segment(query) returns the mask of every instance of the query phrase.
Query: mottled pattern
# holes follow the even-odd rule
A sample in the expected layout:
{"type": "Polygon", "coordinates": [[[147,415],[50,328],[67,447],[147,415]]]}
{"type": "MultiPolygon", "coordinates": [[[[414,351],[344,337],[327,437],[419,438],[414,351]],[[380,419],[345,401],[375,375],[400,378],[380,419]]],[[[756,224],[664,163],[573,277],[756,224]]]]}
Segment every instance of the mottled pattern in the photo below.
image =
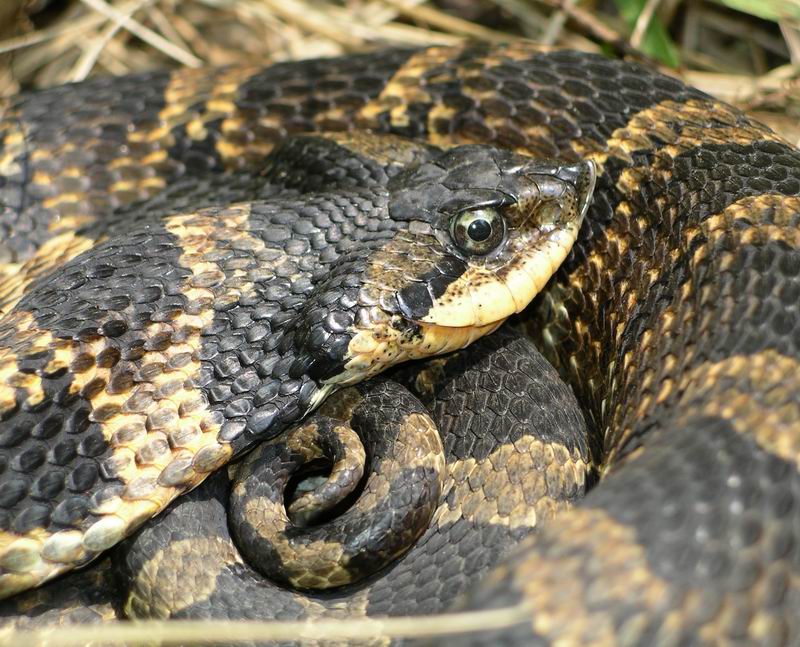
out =
{"type": "MultiPolygon", "coordinates": [[[[572,387],[592,431],[591,446],[600,467],[600,481],[586,499],[531,539],[462,602],[462,608],[522,608],[531,619],[502,631],[471,635],[473,644],[574,645],[797,645],[800,638],[800,489],[798,485],[800,297],[800,152],[735,109],[675,80],[633,64],[575,52],[541,52],[525,44],[505,47],[438,48],[281,65],[262,72],[236,71],[230,78],[240,86],[216,91],[227,96],[211,110],[212,81],[193,110],[204,126],[176,130],[184,157],[197,153],[212,161],[205,168],[258,168],[261,155],[288,131],[369,129],[407,136],[441,147],[474,142],[568,161],[591,158],[599,169],[597,190],[573,252],[521,322],[572,387]]],[[[52,165],[57,183],[69,182],[71,165],[58,162],[63,137],[36,137],[60,128],[59,118],[44,124],[41,115],[71,90],[57,89],[10,105],[0,129],[6,151],[0,159],[9,204],[35,223],[53,219],[25,175],[34,163],[52,165]],[[39,115],[29,112],[39,100],[44,108],[39,115]],[[31,159],[42,146],[42,162],[31,159]]],[[[179,608],[193,615],[211,614],[213,596],[250,600],[244,591],[197,577],[198,605],[184,588],[179,608]]],[[[410,573],[459,574],[491,549],[471,553],[457,533],[439,547],[440,567],[410,573]]],[[[370,613],[419,612],[416,600],[428,600],[413,574],[397,596],[387,592],[370,613]]],[[[444,446],[468,456],[473,450],[503,465],[505,449],[457,435],[444,446]]],[[[275,618],[306,615],[299,598],[272,597],[275,618]]],[[[479,395],[467,418],[510,406],[502,396],[479,395]]],[[[119,100],[113,116],[96,116],[94,128],[133,120],[134,107],[119,100]]],[[[27,235],[5,255],[18,264],[45,238],[27,235]]],[[[176,543],[170,549],[199,565],[207,562],[199,549],[176,543]]],[[[199,73],[182,72],[158,83],[190,88],[199,73]]],[[[189,523],[186,538],[217,542],[212,530],[189,523]]],[[[81,150],[106,164],[102,146],[93,140],[81,150]]],[[[355,595],[346,613],[366,613],[368,601],[355,595]]],[[[455,635],[442,642],[468,644],[470,637],[455,635]]],[[[37,400],[36,379],[29,378],[30,398],[37,400]]],[[[388,578],[376,580],[376,589],[393,584],[388,578]]],[[[127,79],[100,86],[123,88],[127,79]]],[[[484,377],[487,390],[499,380],[484,377]]],[[[412,562],[413,550],[396,568],[412,562]]],[[[502,483],[495,475],[479,483],[502,483]]]]}

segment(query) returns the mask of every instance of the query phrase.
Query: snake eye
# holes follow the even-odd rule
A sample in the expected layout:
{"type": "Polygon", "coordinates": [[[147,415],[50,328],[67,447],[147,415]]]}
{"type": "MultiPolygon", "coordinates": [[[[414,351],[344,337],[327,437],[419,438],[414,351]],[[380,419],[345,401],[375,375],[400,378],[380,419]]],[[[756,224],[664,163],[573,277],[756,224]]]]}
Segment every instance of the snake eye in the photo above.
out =
{"type": "Polygon", "coordinates": [[[454,216],[451,222],[451,234],[453,241],[458,248],[469,255],[485,255],[496,249],[503,241],[505,237],[505,221],[498,211],[492,208],[486,208],[462,212],[454,216]]]}

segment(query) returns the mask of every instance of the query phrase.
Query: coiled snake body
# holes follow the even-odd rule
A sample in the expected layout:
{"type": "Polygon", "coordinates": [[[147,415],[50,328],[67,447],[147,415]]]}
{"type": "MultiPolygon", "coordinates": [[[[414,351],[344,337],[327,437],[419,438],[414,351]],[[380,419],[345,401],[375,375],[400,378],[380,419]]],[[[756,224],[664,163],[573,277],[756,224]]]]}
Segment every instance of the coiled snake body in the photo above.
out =
{"type": "MultiPolygon", "coordinates": [[[[69,401],[68,383],[80,384],[80,397],[94,401],[88,423],[106,425],[127,412],[115,399],[110,372],[121,361],[104,341],[131,332],[118,324],[84,329],[81,322],[130,305],[111,289],[100,293],[112,262],[100,253],[111,248],[115,264],[128,258],[107,242],[92,250],[90,267],[63,273],[65,284],[46,278],[51,267],[95,245],[119,224],[108,213],[153,195],[171,210],[185,198],[207,195],[197,182],[236,194],[236,183],[257,185],[259,163],[289,132],[350,131],[337,145],[366,151],[364,132],[390,133],[444,149],[471,144],[446,154],[398,142],[402,180],[388,180],[391,220],[423,222],[406,230],[414,234],[445,233],[457,240],[458,224],[445,232],[437,218],[489,208],[521,213],[526,193],[513,172],[526,164],[539,164],[533,172],[580,188],[580,166],[548,166],[518,159],[498,149],[573,163],[589,158],[598,167],[597,189],[573,251],[520,322],[572,387],[592,433],[601,483],[570,511],[544,526],[480,585],[470,589],[461,609],[519,606],[531,612],[523,622],[491,635],[471,635],[480,644],[501,639],[524,644],[797,644],[800,641],[800,404],[798,380],[800,153],[767,128],[700,92],[638,66],[573,52],[539,52],[526,46],[408,51],[244,69],[147,75],[59,88],[8,103],[2,133],[8,259],[14,266],[5,285],[6,344],[15,351],[3,374],[13,394],[5,404],[12,417],[23,411],[32,428],[4,427],[6,447],[27,446],[29,435],[50,444],[82,433],[77,455],[91,456],[91,438],[80,417],[49,421],[42,403],[69,401]],[[80,281],[97,285],[94,297],[42,321],[25,313],[57,310],[59,296],[80,281]],[[61,362],[59,338],[92,347],[90,360],[74,353],[61,362]],[[226,168],[239,179],[214,184],[226,168]],[[40,385],[64,378],[56,392],[40,385]]],[[[359,345],[315,347],[269,365],[292,377],[282,392],[245,404],[233,395],[258,390],[240,379],[245,361],[213,361],[234,349],[216,346],[214,357],[168,350],[192,339],[167,338],[162,327],[189,313],[186,290],[210,290],[214,268],[183,263],[147,267],[130,276],[144,302],[159,278],[159,312],[139,319],[151,326],[136,347],[163,354],[158,375],[182,362],[205,362],[212,418],[196,422],[231,450],[200,447],[192,469],[205,475],[247,444],[239,439],[297,419],[298,404],[318,404],[327,384],[353,382],[394,361],[376,353],[375,320],[364,324],[359,345]],[[335,358],[353,359],[354,348],[368,348],[369,361],[355,362],[345,372],[335,358]]],[[[478,272],[463,262],[443,271],[442,255],[418,268],[409,290],[407,269],[381,283],[397,296],[387,311],[416,324],[411,336],[392,342],[405,358],[418,354],[420,339],[444,351],[437,327],[489,331],[534,294],[482,298],[478,272]],[[494,305],[462,309],[463,295],[494,305]]],[[[33,584],[55,551],[58,556],[92,557],[66,542],[50,543],[46,534],[6,552],[8,592],[33,584]]],[[[182,239],[186,256],[198,255],[195,227],[236,229],[242,212],[215,207],[187,218],[169,215],[170,234],[182,239]]],[[[126,496],[107,495],[130,527],[154,512],[152,481],[125,480],[126,496]]],[[[4,507],[6,530],[46,528],[54,513],[32,504],[33,485],[4,507]]],[[[249,282],[269,281],[273,276],[250,276],[233,262],[226,270],[228,300],[215,293],[214,309],[236,319],[236,306],[249,306],[249,282]]],[[[169,513],[132,540],[121,570],[147,571],[136,545],[146,548],[172,522],[169,513]]],[[[264,349],[304,348],[316,340],[313,330],[275,337],[264,349]]],[[[178,402],[178,414],[146,419],[147,433],[189,418],[196,404],[178,402]]],[[[264,170],[293,191],[325,191],[277,167],[264,170]]],[[[289,140],[287,156],[332,161],[316,145],[289,140]]],[[[11,489],[20,454],[11,448],[4,463],[4,497],[18,496],[11,489]]],[[[215,500],[224,486],[213,480],[174,509],[177,516],[203,493],[215,500]]],[[[315,320],[305,295],[284,309],[299,313],[301,327],[315,320]]],[[[129,256],[167,243],[153,234],[144,241],[131,236],[129,256]]],[[[92,535],[103,549],[123,534],[104,525],[92,535]]],[[[171,381],[139,374],[130,379],[169,390],[171,381]]],[[[74,485],[91,497],[106,473],[74,485]]],[[[588,457],[570,440],[571,460],[579,464],[588,457]]],[[[251,315],[241,326],[246,336],[259,328],[251,315]]],[[[359,172],[359,183],[392,165],[359,172]]],[[[230,249],[252,249],[246,233],[230,249]]],[[[223,590],[207,582],[203,600],[223,590]]],[[[378,613],[394,613],[403,606],[388,602],[378,613]]],[[[476,489],[492,490],[486,476],[476,489]]]]}

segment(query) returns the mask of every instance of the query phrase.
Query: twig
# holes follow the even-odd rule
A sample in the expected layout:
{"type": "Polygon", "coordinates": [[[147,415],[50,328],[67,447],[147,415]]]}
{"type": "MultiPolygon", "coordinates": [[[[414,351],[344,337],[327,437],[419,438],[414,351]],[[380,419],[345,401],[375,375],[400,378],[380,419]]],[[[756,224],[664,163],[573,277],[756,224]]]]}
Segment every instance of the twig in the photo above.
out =
{"type": "MultiPolygon", "coordinates": [[[[182,41],[191,45],[191,50],[207,60],[211,55],[209,44],[199,31],[197,27],[184,17],[177,13],[171,12],[169,17],[176,32],[181,36],[182,41]]],[[[247,3],[240,1],[233,4],[233,7],[238,8],[247,3]]]]}
{"type": "Polygon", "coordinates": [[[387,4],[398,10],[400,14],[452,34],[459,34],[480,40],[492,42],[508,42],[516,39],[513,35],[496,31],[448,14],[431,7],[419,5],[413,5],[403,0],[382,0],[387,4]]]}
{"type": "Polygon", "coordinates": [[[120,622],[97,626],[72,626],[44,629],[11,631],[0,634],[0,646],[46,644],[50,647],[71,645],[125,643],[196,644],[271,641],[363,640],[380,637],[429,637],[462,634],[509,627],[529,619],[532,611],[525,603],[515,606],[485,611],[475,611],[437,615],[382,618],[323,619],[312,621],[233,621],[227,622],[178,620],[162,621],[120,622]]]}
{"type": "Polygon", "coordinates": [[[569,0],[540,0],[545,4],[556,9],[562,10],[574,24],[576,28],[590,37],[600,41],[612,47],[617,53],[639,59],[646,58],[640,51],[632,47],[626,38],[597,19],[592,13],[571,4],[569,0]]]}
{"type": "Polygon", "coordinates": [[[153,47],[159,50],[166,55],[187,66],[195,68],[203,65],[201,60],[135,20],[126,16],[117,9],[108,4],[103,0],[80,0],[85,4],[96,11],[103,14],[109,19],[121,24],[122,27],[153,47]]]}
{"type": "Polygon", "coordinates": [[[169,40],[176,43],[184,49],[191,52],[193,48],[185,41],[177,29],[158,6],[153,6],[148,9],[148,16],[152,22],[162,35],[169,40]]]}
{"type": "Polygon", "coordinates": [[[755,97],[782,92],[792,92],[794,83],[796,89],[798,70],[793,66],[787,65],[773,70],[768,74],[757,76],[737,74],[723,74],[694,71],[685,71],[682,76],[686,82],[720,99],[739,105],[751,103],[755,97]]]}
{"type": "Polygon", "coordinates": [[[790,54],[791,62],[796,65],[800,64],[800,30],[797,26],[793,25],[786,21],[781,21],[779,25],[781,32],[790,54]]]}
{"type": "Polygon", "coordinates": [[[119,23],[111,23],[102,30],[101,34],[86,46],[83,53],[76,63],[70,76],[70,81],[75,82],[84,80],[88,75],[96,63],[102,51],[110,41],[119,31],[123,25],[119,23]]]}
{"type": "Polygon", "coordinates": [[[262,0],[263,4],[275,14],[281,17],[288,22],[292,22],[304,31],[319,34],[349,49],[356,49],[364,45],[364,41],[356,37],[350,32],[345,31],[337,27],[332,28],[330,18],[325,12],[313,9],[307,5],[293,0],[262,0]]]}
{"type": "MultiPolygon", "coordinates": [[[[0,54],[28,47],[67,35],[79,34],[97,27],[107,20],[106,16],[96,13],[92,13],[86,16],[67,22],[63,25],[40,30],[8,39],[0,43],[0,54]]],[[[137,5],[138,0],[134,0],[119,7],[121,13],[127,12],[130,7],[137,5]]]]}
{"type": "MultiPolygon", "coordinates": [[[[27,48],[17,52],[14,57],[13,67],[15,76],[20,79],[24,79],[32,75],[35,70],[45,70],[48,66],[56,64],[61,65],[65,60],[70,59],[70,66],[77,57],[70,50],[74,50],[74,39],[69,35],[62,35],[54,39],[45,41],[36,47],[27,48]]],[[[63,82],[64,79],[54,79],[54,83],[63,82]]],[[[37,76],[37,83],[41,83],[42,79],[37,76]]]]}
{"type": "Polygon", "coordinates": [[[338,19],[341,24],[348,24],[353,34],[362,37],[365,41],[374,42],[385,42],[396,43],[408,46],[455,45],[462,43],[465,37],[396,22],[389,22],[385,24],[369,26],[349,23],[351,13],[343,8],[331,8],[330,15],[338,19]]]}
{"type": "MultiPolygon", "coordinates": [[[[541,38],[542,45],[553,46],[558,40],[566,24],[568,15],[565,9],[563,8],[553,13],[541,38]]],[[[577,0],[564,0],[563,6],[573,8],[577,0]]]]}

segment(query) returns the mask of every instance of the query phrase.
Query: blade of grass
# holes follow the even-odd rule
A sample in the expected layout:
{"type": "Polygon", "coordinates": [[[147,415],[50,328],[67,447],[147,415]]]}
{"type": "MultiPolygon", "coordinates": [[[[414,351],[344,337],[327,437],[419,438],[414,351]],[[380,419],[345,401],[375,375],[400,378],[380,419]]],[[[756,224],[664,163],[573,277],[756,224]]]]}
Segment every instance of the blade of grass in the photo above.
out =
{"type": "Polygon", "coordinates": [[[714,0],[719,4],[726,6],[729,8],[761,18],[766,20],[777,21],[788,19],[800,19],[800,0],[714,0]]]}
{"type": "MultiPolygon", "coordinates": [[[[647,23],[644,33],[640,40],[642,45],[637,49],[671,67],[677,67],[680,63],[680,59],[678,49],[666,29],[657,16],[645,14],[643,21],[647,23]]],[[[635,32],[637,23],[645,10],[655,11],[655,7],[651,10],[646,9],[650,0],[614,0],[622,17],[635,32]]]]}
{"type": "Polygon", "coordinates": [[[645,4],[637,18],[630,38],[631,44],[635,47],[640,48],[644,37],[653,19],[654,14],[662,0],[646,0],[645,4]]]}
{"type": "Polygon", "coordinates": [[[361,640],[394,637],[429,637],[470,633],[509,627],[529,620],[532,611],[527,604],[521,603],[514,606],[484,611],[474,611],[436,615],[383,618],[324,619],[303,621],[189,621],[185,620],[125,622],[86,626],[78,625],[31,630],[7,631],[0,634],[0,646],[28,645],[46,645],[50,647],[64,647],[68,645],[105,644],[149,644],[155,640],[160,644],[198,644],[251,642],[268,640],[297,641],[361,640]]]}

